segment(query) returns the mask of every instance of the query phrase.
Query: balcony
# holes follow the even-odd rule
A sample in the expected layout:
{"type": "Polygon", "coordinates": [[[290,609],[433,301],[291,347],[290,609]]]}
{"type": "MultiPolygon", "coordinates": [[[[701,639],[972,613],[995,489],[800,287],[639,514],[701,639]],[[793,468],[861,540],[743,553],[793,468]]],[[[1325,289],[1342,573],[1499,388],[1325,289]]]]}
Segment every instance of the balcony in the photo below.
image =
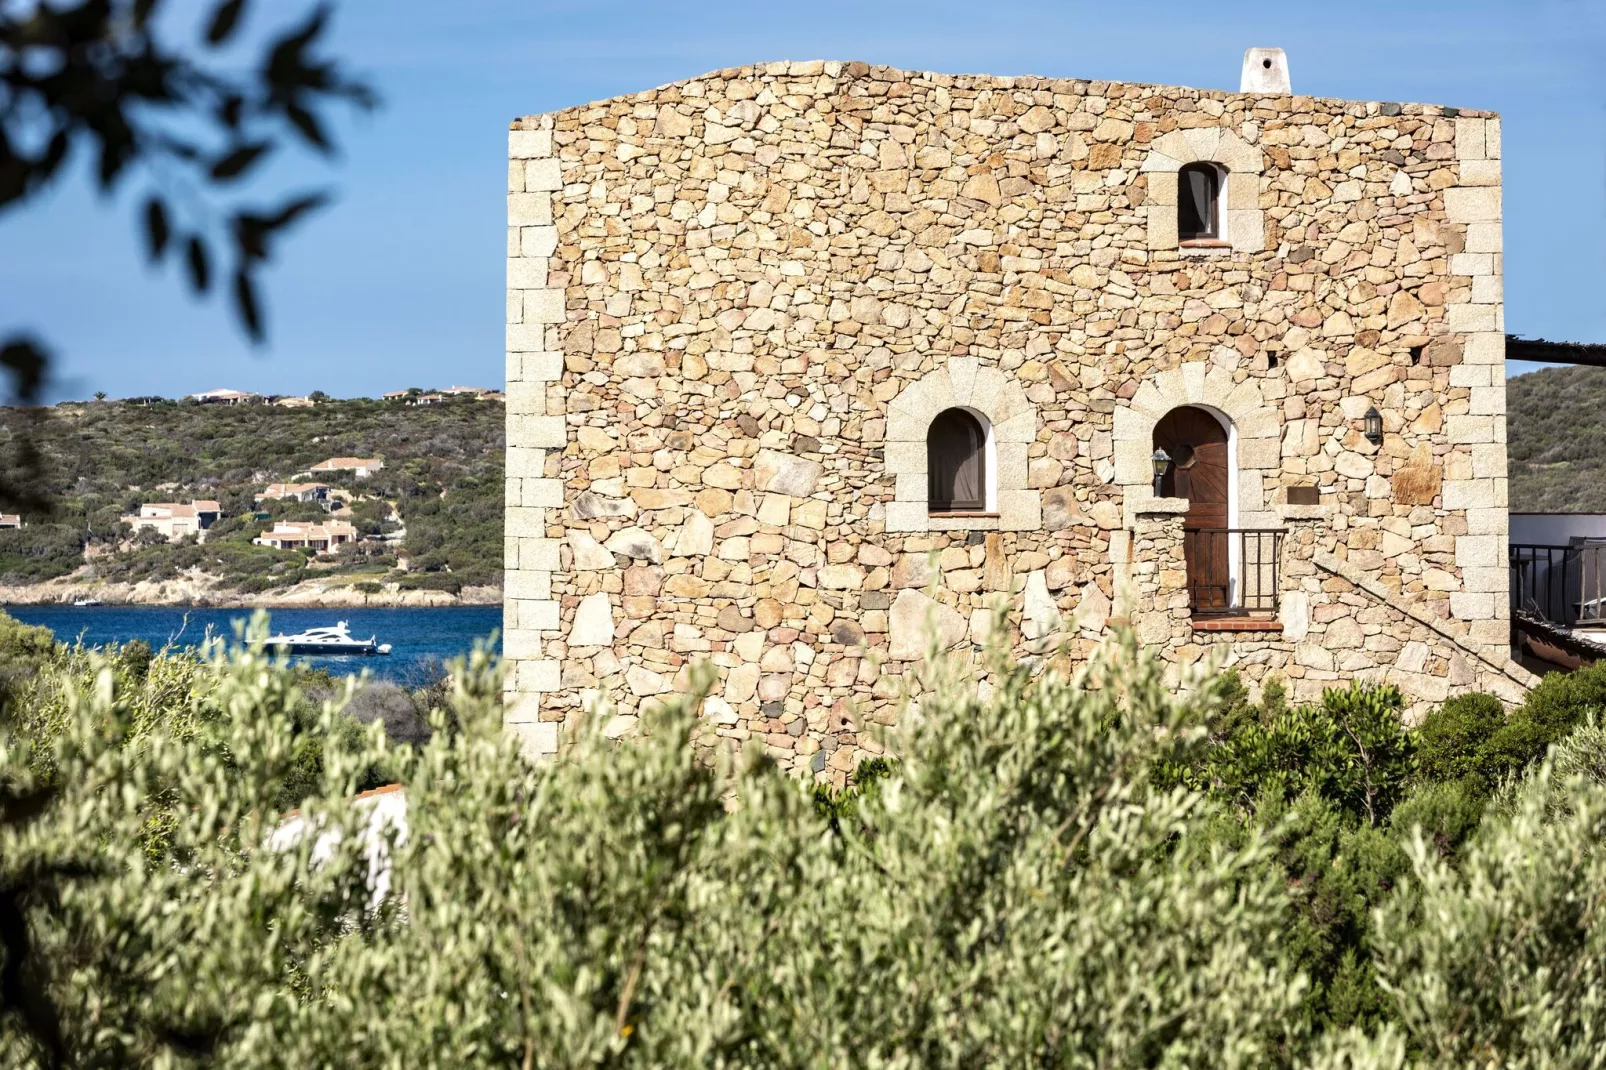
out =
{"type": "Polygon", "coordinates": [[[1279,563],[1284,532],[1280,529],[1196,528],[1183,531],[1190,611],[1196,631],[1280,631],[1278,620],[1279,563]]]}

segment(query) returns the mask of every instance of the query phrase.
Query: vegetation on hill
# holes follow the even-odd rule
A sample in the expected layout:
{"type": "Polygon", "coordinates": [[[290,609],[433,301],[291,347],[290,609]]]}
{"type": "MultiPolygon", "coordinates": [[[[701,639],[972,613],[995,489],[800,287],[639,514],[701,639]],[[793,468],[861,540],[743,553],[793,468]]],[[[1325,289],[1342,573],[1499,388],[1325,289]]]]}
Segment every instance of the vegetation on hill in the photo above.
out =
{"type": "Polygon", "coordinates": [[[0,531],[0,582],[30,583],[65,574],[84,564],[87,548],[94,577],[129,581],[171,579],[190,569],[214,575],[242,590],[263,590],[303,580],[313,571],[350,573],[359,582],[398,581],[405,587],[449,589],[501,582],[504,410],[500,404],[464,397],[421,408],[363,399],[328,400],[309,408],[169,402],[150,405],[110,402],[62,405],[48,411],[0,409],[0,467],[24,438],[41,456],[28,490],[52,504],[49,512],[24,513],[26,528],[0,531]],[[362,497],[344,517],[370,536],[393,528],[391,502],[403,528],[411,572],[395,572],[394,547],[374,543],[342,550],[333,562],[311,562],[307,554],[253,545],[252,539],[277,519],[322,519],[326,514],[315,504],[252,501],[269,482],[285,482],[324,459],[338,456],[383,457],[387,467],[364,481],[336,473],[318,479],[362,497]],[[227,516],[201,543],[169,544],[149,532],[132,541],[117,519],[150,501],[187,502],[195,498],[219,500],[227,516]]]}
{"type": "Polygon", "coordinates": [[[1506,380],[1510,509],[1522,512],[1606,512],[1606,368],[1570,366],[1543,369],[1506,380]]]}
{"type": "Polygon", "coordinates": [[[888,741],[893,756],[847,793],[823,799],[751,750],[737,758],[711,737],[694,696],[673,702],[620,741],[598,715],[559,762],[529,765],[503,733],[496,667],[479,655],[438,699],[430,732],[407,742],[349,729],[339,698],[310,712],[303,685],[251,649],[201,665],[171,690],[175,669],[136,651],[46,668],[23,706],[0,710],[0,884],[11,986],[0,991],[0,1062],[11,1065],[395,1066],[431,1052],[457,1066],[1183,1066],[1422,1067],[1595,1065],[1606,973],[1606,735],[1595,721],[1606,669],[1547,685],[1509,718],[1479,699],[1445,707],[1420,730],[1403,728],[1391,689],[1356,685],[1295,711],[1271,688],[1255,701],[1229,676],[1177,700],[1128,636],[1075,676],[994,656],[991,689],[942,678],[888,741]],[[380,833],[353,793],[383,775],[405,785],[406,835],[380,833]],[[284,829],[291,805],[317,836],[284,829]]]}

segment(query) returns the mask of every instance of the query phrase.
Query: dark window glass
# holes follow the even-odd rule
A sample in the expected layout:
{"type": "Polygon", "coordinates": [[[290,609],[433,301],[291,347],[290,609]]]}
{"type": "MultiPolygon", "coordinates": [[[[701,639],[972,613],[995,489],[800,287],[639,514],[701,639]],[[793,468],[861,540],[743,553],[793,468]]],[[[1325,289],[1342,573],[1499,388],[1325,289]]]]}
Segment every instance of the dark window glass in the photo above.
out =
{"type": "Polygon", "coordinates": [[[1211,164],[1188,164],[1180,170],[1178,180],[1178,236],[1180,241],[1219,239],[1219,200],[1223,174],[1211,164]]]}
{"type": "Polygon", "coordinates": [[[928,508],[932,513],[984,511],[986,507],[985,471],[985,434],[979,421],[968,412],[956,408],[945,410],[934,419],[928,432],[928,508]]]}

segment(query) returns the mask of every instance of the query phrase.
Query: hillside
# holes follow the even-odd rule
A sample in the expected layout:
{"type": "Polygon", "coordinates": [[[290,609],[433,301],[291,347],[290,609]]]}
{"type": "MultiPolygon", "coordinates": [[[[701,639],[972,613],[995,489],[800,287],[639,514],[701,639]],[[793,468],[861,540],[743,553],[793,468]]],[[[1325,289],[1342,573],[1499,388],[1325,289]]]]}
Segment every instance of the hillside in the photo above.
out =
{"type": "Polygon", "coordinates": [[[164,402],[148,405],[112,401],[62,405],[43,412],[0,409],[0,464],[15,473],[18,444],[25,434],[42,453],[43,467],[33,486],[55,504],[50,514],[28,515],[21,530],[0,530],[0,584],[34,583],[72,573],[79,579],[124,583],[203,577],[246,594],[286,588],[312,576],[343,575],[370,591],[378,584],[454,592],[465,586],[495,586],[501,582],[504,408],[496,402],[456,397],[438,405],[416,407],[367,399],[327,400],[309,408],[164,402]],[[323,519],[317,504],[253,501],[269,482],[283,482],[328,457],[382,457],[387,467],[366,480],[344,474],[319,479],[349,493],[352,504],[340,514],[367,537],[406,532],[401,539],[364,541],[318,561],[301,552],[253,545],[251,540],[277,519],[323,519]],[[148,531],[133,539],[117,519],[145,502],[187,501],[216,498],[226,514],[201,543],[170,544],[148,531]],[[409,556],[409,572],[396,570],[398,546],[409,556]]]}
{"type": "Polygon", "coordinates": [[[1606,368],[1564,366],[1549,368],[1507,380],[1509,477],[1509,502],[1512,512],[1606,512],[1606,368]]]}

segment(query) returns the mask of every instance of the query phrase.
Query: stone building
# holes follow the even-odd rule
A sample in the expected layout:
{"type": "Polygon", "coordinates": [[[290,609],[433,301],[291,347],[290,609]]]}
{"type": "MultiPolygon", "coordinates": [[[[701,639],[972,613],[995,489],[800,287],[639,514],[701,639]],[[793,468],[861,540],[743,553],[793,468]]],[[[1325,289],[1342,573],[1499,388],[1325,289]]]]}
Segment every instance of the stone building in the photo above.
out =
{"type": "Polygon", "coordinates": [[[1391,679],[1418,710],[1454,691],[1484,689],[1515,700],[1531,679],[1509,661],[1499,118],[1487,111],[1079,80],[944,75],[816,60],[742,67],[512,123],[508,196],[507,721],[532,754],[555,750],[561,725],[600,692],[616,705],[618,731],[707,658],[722,677],[704,711],[724,736],[762,739],[786,765],[839,781],[876,744],[860,727],[892,717],[926,650],[925,630],[961,654],[984,641],[1001,601],[1016,645],[1085,656],[1109,629],[1126,624],[1179,668],[1217,649],[1253,683],[1275,673],[1298,699],[1356,677],[1391,679]]]}

